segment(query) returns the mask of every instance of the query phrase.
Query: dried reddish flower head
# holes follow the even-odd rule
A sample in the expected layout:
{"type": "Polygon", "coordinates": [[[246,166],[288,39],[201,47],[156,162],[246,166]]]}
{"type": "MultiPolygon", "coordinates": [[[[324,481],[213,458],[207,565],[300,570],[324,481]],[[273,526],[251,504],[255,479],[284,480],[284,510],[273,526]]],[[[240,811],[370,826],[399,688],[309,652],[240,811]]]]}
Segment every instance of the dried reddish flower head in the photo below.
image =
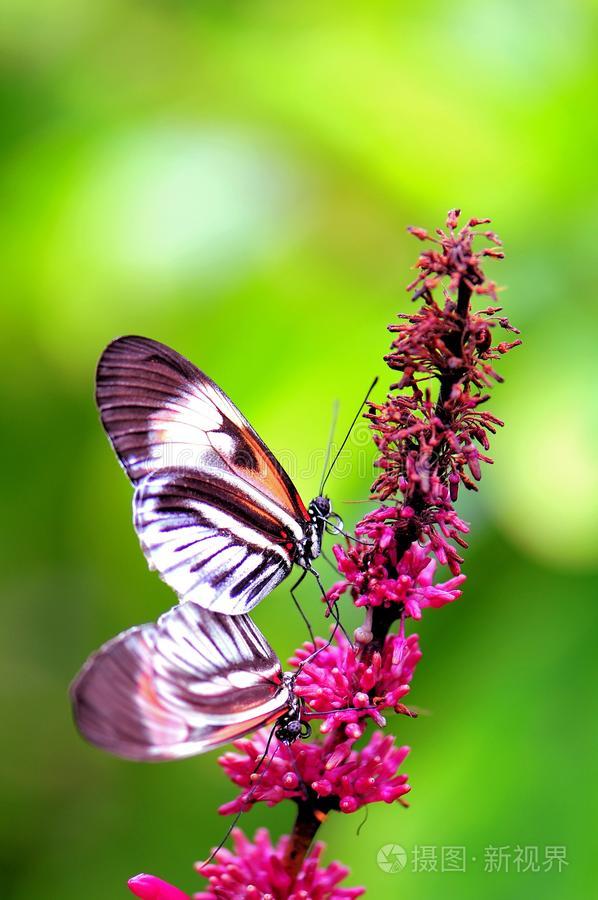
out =
{"type": "Polygon", "coordinates": [[[385,403],[373,406],[370,416],[381,455],[377,464],[383,471],[373,486],[374,493],[381,499],[402,495],[405,505],[417,516],[426,507],[436,507],[443,488],[449,488],[452,501],[456,499],[459,482],[472,489],[481,476],[480,461],[492,462],[484,453],[489,447],[488,434],[494,434],[501,421],[489,413],[478,409],[490,396],[483,390],[502,378],[489,363],[522,342],[517,340],[492,345],[492,331],[496,326],[517,333],[506,317],[497,317],[500,307],[491,307],[475,312],[469,307],[472,294],[487,294],[496,299],[496,285],[485,279],[481,266],[482,257],[501,258],[500,241],[493,232],[474,230],[489,219],[472,219],[458,231],[459,210],[451,210],[447,220],[447,232],[438,229],[436,239],[421,229],[410,229],[421,240],[430,240],[437,246],[421,254],[417,264],[420,274],[408,287],[413,300],[424,300],[418,312],[398,315],[402,323],[388,327],[396,336],[386,360],[390,368],[403,374],[385,403]],[[438,303],[431,292],[441,284],[443,278],[447,279],[442,304],[438,303]],[[482,236],[496,246],[474,250],[474,239],[482,236]],[[431,378],[439,383],[439,395],[433,400],[430,386],[431,378]]]}
{"type": "Polygon", "coordinates": [[[438,229],[434,237],[422,228],[409,229],[419,239],[436,245],[420,255],[417,263],[420,273],[408,288],[422,304],[416,313],[399,316],[401,323],[388,327],[395,336],[386,360],[391,369],[403,373],[382,404],[371,403],[368,414],[379,454],[376,465],[380,472],[371,489],[375,498],[384,503],[360,521],[354,531],[360,543],[348,541],[347,546],[334,548],[338,566],[345,579],[335,584],[327,596],[333,602],[349,590],[356,605],[371,608],[396,606],[400,615],[420,618],[423,607],[439,607],[459,597],[462,582],[460,549],[467,546],[464,536],[469,530],[454,508],[460,485],[476,490],[483,462],[493,462],[487,454],[491,437],[503,422],[481,407],[489,398],[487,388],[500,377],[490,363],[521,341],[492,343],[492,332],[496,327],[517,332],[504,316],[497,317],[499,306],[473,312],[470,303],[473,294],[495,295],[496,285],[486,280],[481,264],[483,257],[502,257],[499,238],[492,232],[475,230],[488,219],[472,219],[459,230],[459,210],[449,211],[446,230],[438,229]],[[453,578],[435,583],[436,563],[448,566],[453,578]],[[476,250],[474,244],[477,237],[483,237],[493,245],[476,250]],[[442,303],[436,301],[433,292],[442,288],[442,303]],[[434,381],[439,387],[433,396],[434,381]]]}

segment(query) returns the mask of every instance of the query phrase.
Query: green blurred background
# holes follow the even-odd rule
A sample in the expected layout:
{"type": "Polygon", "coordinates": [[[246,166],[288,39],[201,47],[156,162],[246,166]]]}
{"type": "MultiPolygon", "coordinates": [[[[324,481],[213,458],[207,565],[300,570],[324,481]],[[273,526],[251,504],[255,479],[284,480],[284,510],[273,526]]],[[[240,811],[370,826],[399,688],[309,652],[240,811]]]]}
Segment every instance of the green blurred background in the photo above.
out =
{"type": "MultiPolygon", "coordinates": [[[[193,359],[223,386],[288,466],[306,500],[315,493],[334,398],[341,399],[341,432],[375,372],[391,380],[381,361],[389,340],[384,326],[409,305],[404,288],[420,245],[404,233],[407,224],[440,225],[451,205],[493,220],[509,255],[489,273],[508,288],[503,300],[526,343],[501,365],[507,382],[496,390],[493,408],[508,424],[494,442],[495,466],[486,472],[480,496],[464,498],[461,510],[472,526],[464,599],[425,617],[419,628],[424,652],[411,699],[432,714],[391,726],[410,746],[411,808],[373,806],[359,838],[354,835],[362,814],[332,817],[322,830],[328,856],[351,863],[351,884],[366,884],[372,897],[583,897],[591,892],[594,763],[597,472],[593,463],[598,435],[595,370],[597,316],[591,255],[596,245],[595,6],[590,0],[396,3],[194,2],[190,0],[3,0],[0,30],[3,75],[0,170],[2,273],[2,626],[0,630],[2,715],[2,897],[102,900],[126,896],[125,878],[139,871],[153,871],[191,891],[204,884],[190,868],[223,833],[226,824],[215,809],[234,793],[212,756],[151,767],[124,763],[86,746],[73,731],[66,694],[68,683],[89,652],[119,630],[154,618],[173,602],[169,589],[147,570],[130,523],[131,491],[100,428],[93,402],[94,365],[106,342],[130,331],[162,339],[193,359]],[[468,847],[467,873],[382,872],[375,861],[379,847],[387,844],[468,847]],[[566,846],[568,866],[562,873],[483,872],[485,846],[566,846]]],[[[361,429],[329,489],[349,526],[368,508],[344,502],[367,497],[371,457],[361,429]]],[[[283,584],[258,610],[257,619],[284,660],[304,633],[283,584]]],[[[248,831],[264,823],[278,836],[291,826],[292,807],[254,810],[242,823],[248,831]]],[[[314,622],[322,613],[312,584],[302,594],[314,622]]]]}

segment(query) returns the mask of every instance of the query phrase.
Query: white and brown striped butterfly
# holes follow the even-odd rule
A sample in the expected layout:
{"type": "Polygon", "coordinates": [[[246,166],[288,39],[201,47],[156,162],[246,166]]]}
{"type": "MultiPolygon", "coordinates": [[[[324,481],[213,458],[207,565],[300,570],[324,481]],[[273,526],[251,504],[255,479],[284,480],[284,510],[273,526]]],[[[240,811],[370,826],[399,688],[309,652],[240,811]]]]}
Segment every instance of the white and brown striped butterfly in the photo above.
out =
{"type": "Polygon", "coordinates": [[[295,563],[306,572],[320,552],[323,533],[332,516],[330,500],[320,495],[306,508],[289,477],[248,422],[215,383],[177,352],[151,339],[130,336],[117,339],[106,348],[98,365],[96,394],[102,422],[117,455],[134,486],[134,524],[148,562],[182,600],[194,602],[207,609],[231,615],[247,613],[287,576],[295,563]]]}
{"type": "Polygon", "coordinates": [[[302,701],[293,692],[294,675],[283,673],[278,658],[255,624],[246,614],[233,617],[207,611],[192,602],[176,606],[154,623],[131,628],[106,643],[88,659],[72,684],[70,691],[74,717],[79,732],[91,743],[118,756],[138,761],[164,761],[196,755],[234,740],[268,723],[276,722],[275,733],[281,742],[290,743],[309,734],[309,725],[301,720],[302,701]]]}

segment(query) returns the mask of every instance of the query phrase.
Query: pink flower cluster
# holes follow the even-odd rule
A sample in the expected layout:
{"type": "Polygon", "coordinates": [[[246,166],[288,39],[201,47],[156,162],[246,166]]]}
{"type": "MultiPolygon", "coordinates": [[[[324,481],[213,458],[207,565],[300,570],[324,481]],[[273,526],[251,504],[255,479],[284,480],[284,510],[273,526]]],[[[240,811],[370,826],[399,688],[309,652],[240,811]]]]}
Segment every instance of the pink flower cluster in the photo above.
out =
{"type": "Polygon", "coordinates": [[[335,731],[327,735],[324,741],[288,744],[272,741],[267,762],[256,773],[256,766],[264,755],[268,737],[268,729],[261,730],[250,739],[238,740],[234,745],[240,753],[229,752],[220,757],[219,762],[230,779],[243,789],[241,794],[218,810],[223,814],[234,813],[247,809],[254,803],[260,801],[272,806],[286,799],[297,799],[311,802],[311,798],[326,798],[326,813],[333,808],[349,814],[372,802],[392,803],[410,791],[406,775],[396,773],[409,751],[409,747],[395,747],[392,736],[385,736],[380,732],[375,732],[366,747],[358,751],[352,749],[354,743],[364,733],[364,727],[358,723],[344,725],[344,732],[335,731]]]}
{"type": "Polygon", "coordinates": [[[311,714],[323,714],[324,721],[321,730],[324,735],[343,723],[356,723],[369,715],[381,728],[387,723],[379,710],[390,709],[409,715],[409,710],[400,702],[408,692],[417,663],[421,657],[417,635],[413,634],[406,638],[401,634],[387,635],[382,651],[376,651],[368,662],[360,658],[356,647],[351,644],[342,633],[337,633],[335,644],[327,644],[321,639],[316,640],[316,649],[310,642],[298,649],[289,663],[300,668],[295,683],[295,693],[305,701],[311,714]]]}
{"type": "MultiPolygon", "coordinates": [[[[369,523],[365,518],[358,527],[358,534],[365,534],[368,526],[374,519],[380,537],[370,544],[358,543],[344,548],[338,545],[333,548],[340,572],[345,576],[345,580],[335,583],[327,595],[328,601],[336,601],[345,592],[350,590],[356,606],[374,607],[401,604],[404,615],[417,619],[421,618],[423,609],[430,607],[437,608],[455,600],[462,594],[458,587],[465,581],[465,575],[459,574],[444,582],[433,584],[437,562],[432,556],[434,545],[431,541],[423,547],[414,541],[401,556],[397,534],[401,532],[401,510],[390,507],[383,507],[369,515],[369,523]]],[[[437,552],[444,562],[448,562],[447,556],[437,552]]]]}
{"type": "MultiPolygon", "coordinates": [[[[352,900],[364,894],[363,887],[343,888],[338,886],[350,871],[336,861],[324,867],[319,864],[325,846],[318,841],[294,879],[286,871],[284,863],[291,839],[284,835],[274,847],[266,829],[258,829],[252,842],[237,828],[233,833],[234,853],[226,849],[219,850],[213,862],[202,867],[199,863],[195,866],[201,875],[208,878],[208,890],[193,894],[193,900],[309,900],[352,900]]],[[[128,884],[132,893],[143,900],[191,900],[189,895],[155,876],[142,874],[130,880],[128,884]]]]}
{"type": "Polygon", "coordinates": [[[252,844],[239,829],[234,829],[233,835],[235,854],[223,849],[218,852],[215,862],[204,867],[200,872],[209,878],[209,890],[194,895],[194,900],[309,900],[348,900],[361,896],[364,892],[364,888],[339,888],[339,884],[346,876],[349,870],[336,861],[324,868],[319,865],[324,848],[324,844],[317,842],[294,879],[290,877],[284,866],[284,859],[289,849],[290,837],[285,834],[274,847],[266,829],[258,829],[252,844]]]}

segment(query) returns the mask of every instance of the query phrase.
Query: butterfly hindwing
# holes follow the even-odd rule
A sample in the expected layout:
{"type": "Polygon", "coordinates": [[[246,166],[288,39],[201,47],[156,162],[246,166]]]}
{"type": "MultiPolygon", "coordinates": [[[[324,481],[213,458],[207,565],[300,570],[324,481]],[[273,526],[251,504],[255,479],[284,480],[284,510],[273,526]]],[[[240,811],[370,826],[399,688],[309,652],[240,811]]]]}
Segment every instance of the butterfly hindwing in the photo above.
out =
{"type": "Polygon", "coordinates": [[[247,616],[224,616],[209,612],[192,603],[177,606],[161,617],[156,624],[142,625],[121,633],[91,656],[71,686],[71,695],[75,720],[82,735],[92,743],[119,756],[140,761],[166,760],[194,755],[233,740],[279,717],[288,705],[288,689],[283,683],[280,662],[258,629],[247,616]]]}
{"type": "Polygon", "coordinates": [[[102,421],[120,461],[135,486],[134,521],[147,559],[181,598],[230,615],[246,613],[288,575],[311,520],[290,479],[249,424],[224,393],[197,368],[174,350],[150,339],[126,336],[110,344],[99,361],[97,377],[97,399],[102,421]]]}

